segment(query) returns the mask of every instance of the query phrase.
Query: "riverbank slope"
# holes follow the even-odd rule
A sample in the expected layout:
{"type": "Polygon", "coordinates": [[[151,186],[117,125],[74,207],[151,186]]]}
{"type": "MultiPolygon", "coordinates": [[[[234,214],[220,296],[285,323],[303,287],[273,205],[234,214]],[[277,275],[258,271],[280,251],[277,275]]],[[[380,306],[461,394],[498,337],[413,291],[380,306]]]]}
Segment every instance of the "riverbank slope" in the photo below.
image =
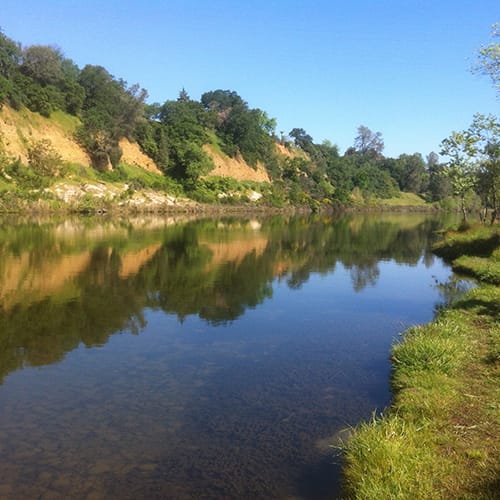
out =
{"type": "Polygon", "coordinates": [[[434,251],[452,262],[453,268],[476,278],[480,285],[441,311],[436,320],[427,325],[412,328],[406,332],[401,343],[396,344],[392,351],[394,400],[383,416],[358,426],[343,448],[345,461],[344,474],[345,496],[349,498],[422,498],[495,498],[499,491],[500,435],[500,321],[500,226],[482,227],[463,232],[448,232],[434,251]]]}
{"type": "MultiPolygon", "coordinates": [[[[191,177],[177,173],[172,165],[158,164],[146,154],[138,142],[122,137],[116,145],[121,154],[114,167],[110,164],[101,168],[94,168],[89,154],[76,138],[82,125],[81,119],[60,110],[54,111],[47,117],[23,107],[17,110],[3,103],[0,107],[0,213],[103,212],[170,212],[189,211],[204,212],[208,210],[233,211],[234,207],[259,210],[303,208],[314,211],[328,211],[347,207],[365,210],[401,210],[422,211],[435,210],[437,206],[426,201],[419,194],[402,192],[394,185],[389,194],[357,187],[354,177],[348,182],[340,178],[328,180],[325,159],[318,163],[318,159],[290,142],[286,146],[275,139],[271,146],[267,165],[260,160],[251,165],[238,150],[231,156],[220,137],[212,130],[207,129],[200,152],[212,168],[202,175],[191,177]]],[[[351,176],[359,169],[351,165],[348,169],[351,176]]],[[[334,156],[335,161],[342,162],[337,152],[334,156]]],[[[337,171],[340,166],[332,167],[328,171],[337,171]]]]}

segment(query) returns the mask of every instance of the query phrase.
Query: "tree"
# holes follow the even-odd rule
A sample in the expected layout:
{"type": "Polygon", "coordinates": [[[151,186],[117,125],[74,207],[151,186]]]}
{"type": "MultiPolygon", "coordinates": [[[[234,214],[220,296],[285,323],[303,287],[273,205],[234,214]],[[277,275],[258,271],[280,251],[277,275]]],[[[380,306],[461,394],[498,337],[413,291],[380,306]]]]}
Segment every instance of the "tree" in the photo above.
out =
{"type": "Polygon", "coordinates": [[[260,128],[266,132],[270,136],[275,137],[275,133],[277,124],[277,120],[274,118],[270,118],[266,112],[261,110],[257,110],[260,112],[259,120],[259,124],[260,128]]]}
{"type": "Polygon", "coordinates": [[[247,103],[234,91],[217,89],[218,90],[207,92],[201,96],[201,102],[206,109],[215,111],[220,113],[233,108],[238,105],[242,105],[244,107],[248,107],[247,103]]]}
{"type": "Polygon", "coordinates": [[[157,115],[160,122],[160,129],[155,133],[160,154],[162,145],[160,141],[163,139],[167,161],[164,168],[168,169],[168,173],[177,178],[195,181],[201,176],[206,174],[214,167],[213,163],[201,147],[209,139],[203,124],[204,115],[205,111],[201,103],[184,98],[165,102],[157,115]]]}
{"type": "Polygon", "coordinates": [[[475,141],[468,132],[452,132],[452,134],[441,142],[441,154],[447,156],[448,160],[443,171],[445,175],[449,178],[454,195],[460,198],[462,216],[464,223],[467,219],[467,215],[466,196],[476,184],[477,179],[475,169],[476,165],[474,160],[475,146],[475,141]]]}
{"type": "Polygon", "coordinates": [[[374,133],[367,127],[362,125],[357,128],[358,133],[354,142],[354,147],[357,152],[363,155],[372,156],[376,158],[381,158],[384,147],[384,142],[382,138],[382,134],[379,132],[374,133]]]}
{"type": "Polygon", "coordinates": [[[498,216],[498,207],[500,196],[500,122],[495,116],[489,115],[475,114],[471,125],[467,131],[474,143],[473,151],[478,167],[478,179],[477,188],[485,209],[491,208],[491,224],[495,222],[498,216]]]}
{"type": "Polygon", "coordinates": [[[187,102],[191,100],[189,95],[185,89],[184,86],[180,91],[178,96],[177,101],[183,102],[187,102]]]}
{"type": "Polygon", "coordinates": [[[426,160],[427,173],[429,178],[428,187],[428,194],[431,201],[439,201],[451,195],[452,192],[450,182],[448,178],[444,173],[443,165],[439,164],[439,158],[438,153],[432,152],[427,155],[426,160]]]}
{"type": "Polygon", "coordinates": [[[481,198],[485,215],[487,210],[491,208],[491,220],[493,224],[498,216],[498,201],[500,197],[500,123],[496,117],[492,115],[475,114],[471,125],[467,130],[460,132],[453,132],[450,137],[441,142],[442,154],[447,155],[449,159],[445,168],[445,173],[449,178],[455,195],[460,197],[463,216],[466,220],[465,194],[474,187],[481,198]]]}
{"type": "Polygon", "coordinates": [[[144,101],[147,96],[147,92],[136,84],[128,88],[125,81],[115,79],[104,67],[88,65],[79,74],[78,82],[85,91],[85,98],[83,102],[83,108],[82,124],[77,134],[78,139],[87,150],[91,157],[95,167],[101,169],[106,168],[109,159],[114,167],[120,159],[119,139],[123,137],[132,138],[138,124],[144,119],[144,101]]]}
{"type": "Polygon", "coordinates": [[[13,80],[14,76],[18,71],[18,67],[21,54],[20,46],[4,35],[0,29],[0,105],[6,101],[16,109],[19,109],[22,103],[22,97],[15,85],[13,80]]]}
{"type": "Polygon", "coordinates": [[[42,140],[33,142],[28,145],[28,163],[33,169],[45,176],[57,176],[62,163],[62,159],[60,155],[53,147],[49,139],[44,139],[42,140]]]}
{"type": "Polygon", "coordinates": [[[403,191],[407,192],[420,193],[424,191],[427,187],[428,181],[428,177],[425,171],[425,163],[422,157],[419,153],[412,154],[414,155],[403,154],[398,157],[397,161],[400,165],[401,171],[401,177],[397,180],[399,184],[399,188],[403,191]]]}
{"type": "Polygon", "coordinates": [[[26,75],[32,78],[43,85],[56,85],[63,79],[62,62],[63,57],[59,49],[53,47],[41,45],[33,45],[23,50],[22,57],[22,63],[20,69],[26,75]]]}
{"type": "Polygon", "coordinates": [[[17,44],[2,33],[0,29],[0,76],[6,78],[10,78],[17,69],[21,55],[21,50],[18,44],[17,44]]]}
{"type": "Polygon", "coordinates": [[[301,128],[294,128],[289,132],[289,136],[294,139],[295,145],[306,151],[310,151],[313,144],[313,138],[308,134],[307,134],[305,130],[301,128]]]}
{"type": "Polygon", "coordinates": [[[247,103],[234,91],[220,89],[205,93],[201,97],[201,102],[207,113],[206,122],[208,126],[212,122],[217,135],[222,140],[222,148],[225,153],[233,157],[240,153],[251,166],[256,167],[258,161],[266,162],[271,159],[273,152],[273,139],[276,123],[274,119],[270,119],[265,112],[259,109],[250,109],[247,103]]]}
{"type": "MultiPolygon", "coordinates": [[[[496,41],[492,41],[489,45],[481,47],[477,52],[477,61],[473,69],[473,71],[489,76],[496,90],[498,96],[500,97],[500,44],[496,41]]],[[[500,23],[497,23],[492,26],[491,38],[496,39],[500,38],[500,23]]]]}

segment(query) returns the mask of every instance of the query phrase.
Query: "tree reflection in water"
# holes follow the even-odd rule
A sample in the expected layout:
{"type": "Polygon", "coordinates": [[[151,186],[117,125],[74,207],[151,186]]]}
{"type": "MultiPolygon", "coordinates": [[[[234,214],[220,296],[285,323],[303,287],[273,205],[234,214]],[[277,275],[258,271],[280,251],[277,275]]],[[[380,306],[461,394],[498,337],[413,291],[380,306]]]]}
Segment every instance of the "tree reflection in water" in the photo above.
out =
{"type": "Polygon", "coordinates": [[[354,291],[375,285],[379,275],[378,262],[391,258],[396,262],[414,265],[423,258],[426,265],[431,265],[432,257],[429,249],[434,230],[441,225],[437,219],[423,215],[401,216],[371,216],[321,217],[271,217],[258,220],[231,218],[192,220],[177,222],[170,219],[111,220],[95,218],[1,225],[0,233],[0,377],[24,365],[38,366],[55,362],[82,343],[86,346],[103,345],[113,333],[129,329],[139,334],[145,323],[143,312],[145,308],[159,309],[177,316],[180,321],[190,315],[195,315],[215,325],[232,321],[272,296],[274,280],[285,280],[290,288],[299,288],[309,280],[311,273],[329,273],[340,264],[350,271],[354,291]]]}

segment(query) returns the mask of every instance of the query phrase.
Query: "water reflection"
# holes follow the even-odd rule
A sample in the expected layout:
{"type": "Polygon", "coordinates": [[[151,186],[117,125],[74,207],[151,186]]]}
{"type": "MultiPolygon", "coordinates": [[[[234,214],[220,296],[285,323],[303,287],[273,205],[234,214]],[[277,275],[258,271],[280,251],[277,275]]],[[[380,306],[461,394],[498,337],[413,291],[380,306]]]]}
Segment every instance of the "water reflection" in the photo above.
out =
{"type": "Polygon", "coordinates": [[[272,283],[276,276],[286,280],[289,287],[297,289],[315,272],[328,273],[339,263],[350,270],[353,289],[358,292],[367,286],[375,286],[380,273],[377,262],[390,258],[396,262],[415,265],[423,257],[426,266],[431,265],[433,258],[429,251],[429,240],[438,224],[435,219],[422,217],[365,217],[335,219],[327,218],[273,218],[260,221],[232,219],[183,221],[172,219],[146,219],[118,221],[97,219],[76,219],[50,223],[2,225],[0,235],[0,341],[3,345],[0,376],[25,364],[36,366],[60,360],[64,353],[78,346],[80,342],[89,347],[104,344],[112,333],[128,329],[138,332],[145,326],[143,310],[148,307],[175,314],[182,321],[187,315],[196,315],[214,324],[232,321],[272,296],[272,283]]]}
{"type": "Polygon", "coordinates": [[[331,497],[336,477],[332,471],[328,445],[339,430],[388,402],[388,350],[401,321],[423,321],[430,318],[437,293],[426,280],[434,274],[444,281],[449,273],[435,262],[428,248],[442,222],[428,216],[380,216],[320,217],[223,218],[200,220],[155,219],[117,220],[86,218],[0,224],[0,452],[0,496],[11,498],[43,495],[108,498],[221,498],[331,497]],[[405,279],[413,283],[403,296],[398,290],[405,279]]]}

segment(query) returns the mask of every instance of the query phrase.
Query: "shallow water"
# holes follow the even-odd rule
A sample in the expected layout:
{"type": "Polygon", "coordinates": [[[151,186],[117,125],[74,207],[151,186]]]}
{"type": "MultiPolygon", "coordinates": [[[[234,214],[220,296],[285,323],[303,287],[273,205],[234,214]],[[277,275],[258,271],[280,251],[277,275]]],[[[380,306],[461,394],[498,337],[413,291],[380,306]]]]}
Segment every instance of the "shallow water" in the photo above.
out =
{"type": "Polygon", "coordinates": [[[428,251],[442,220],[422,215],[380,215],[372,216],[187,220],[150,218],[119,220],[95,218],[42,221],[3,221],[0,230],[0,498],[292,498],[315,499],[336,497],[340,467],[333,448],[342,430],[389,404],[390,346],[407,326],[429,321],[442,298],[438,283],[447,282],[451,271],[428,251]]]}

